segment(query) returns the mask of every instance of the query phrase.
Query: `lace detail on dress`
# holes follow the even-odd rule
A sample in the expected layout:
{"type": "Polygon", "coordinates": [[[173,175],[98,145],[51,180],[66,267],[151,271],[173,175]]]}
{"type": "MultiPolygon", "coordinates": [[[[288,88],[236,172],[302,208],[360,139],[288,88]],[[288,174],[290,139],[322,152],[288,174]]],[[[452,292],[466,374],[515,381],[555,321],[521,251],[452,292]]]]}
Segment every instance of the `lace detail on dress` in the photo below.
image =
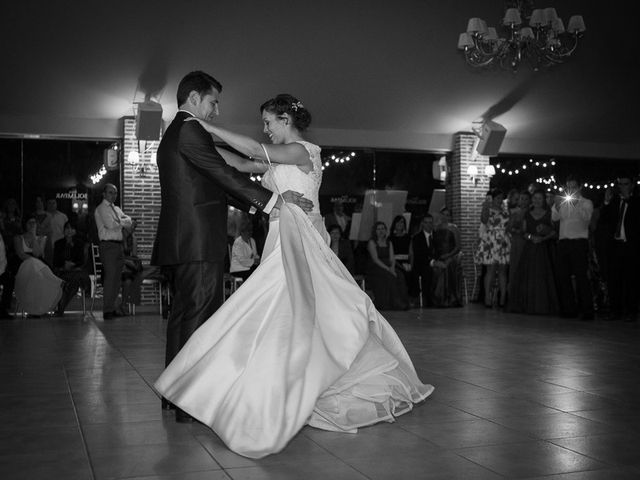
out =
{"type": "MultiPolygon", "coordinates": [[[[288,190],[296,191],[302,194],[313,202],[314,206],[311,213],[320,213],[319,206],[319,190],[322,179],[322,163],[320,154],[321,150],[319,146],[305,141],[298,141],[308,152],[313,168],[309,173],[303,172],[297,165],[281,164],[272,164],[262,178],[262,185],[272,191],[278,193],[282,193],[288,190]]],[[[278,218],[280,215],[279,209],[273,209],[269,218],[278,218]]]]}

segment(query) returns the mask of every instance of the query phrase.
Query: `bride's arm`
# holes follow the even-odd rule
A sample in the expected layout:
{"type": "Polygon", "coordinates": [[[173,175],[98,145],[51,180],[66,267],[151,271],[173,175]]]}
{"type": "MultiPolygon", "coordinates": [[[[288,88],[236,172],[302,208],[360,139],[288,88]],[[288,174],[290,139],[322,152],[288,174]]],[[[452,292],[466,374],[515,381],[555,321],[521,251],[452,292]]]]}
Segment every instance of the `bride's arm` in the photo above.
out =
{"type": "MultiPolygon", "coordinates": [[[[197,121],[202,125],[205,130],[214,135],[235,149],[251,158],[266,161],[266,156],[261,143],[247,136],[233,132],[198,118],[190,117],[184,121],[197,121]]],[[[268,152],[270,160],[275,163],[290,164],[295,165],[313,167],[307,151],[303,146],[297,143],[280,145],[264,145],[268,152]]]]}
{"type": "Polygon", "coordinates": [[[242,172],[253,173],[265,173],[268,169],[267,165],[244,158],[234,153],[220,147],[216,147],[217,152],[221,155],[227,164],[242,172]]]}

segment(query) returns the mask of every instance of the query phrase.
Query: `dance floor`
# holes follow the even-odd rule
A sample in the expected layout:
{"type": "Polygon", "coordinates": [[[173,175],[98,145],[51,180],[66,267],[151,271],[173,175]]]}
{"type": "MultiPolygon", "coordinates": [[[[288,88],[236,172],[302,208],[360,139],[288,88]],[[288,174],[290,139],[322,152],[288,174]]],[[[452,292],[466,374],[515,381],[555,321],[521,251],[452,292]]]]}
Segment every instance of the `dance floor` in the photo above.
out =
{"type": "Polygon", "coordinates": [[[461,309],[388,312],[387,317],[405,344],[423,381],[435,385],[435,394],[396,422],[362,429],[358,434],[337,434],[305,427],[281,453],[256,461],[230,453],[213,432],[201,424],[176,424],[172,412],[162,411],[152,384],[163,368],[165,323],[155,311],[103,322],[100,315],[85,321],[80,313],[60,318],[0,320],[0,478],[4,480],[147,479],[203,480],[234,479],[491,479],[514,478],[576,479],[640,479],[640,325],[636,323],[567,320],[508,314],[471,304],[461,309]]]}

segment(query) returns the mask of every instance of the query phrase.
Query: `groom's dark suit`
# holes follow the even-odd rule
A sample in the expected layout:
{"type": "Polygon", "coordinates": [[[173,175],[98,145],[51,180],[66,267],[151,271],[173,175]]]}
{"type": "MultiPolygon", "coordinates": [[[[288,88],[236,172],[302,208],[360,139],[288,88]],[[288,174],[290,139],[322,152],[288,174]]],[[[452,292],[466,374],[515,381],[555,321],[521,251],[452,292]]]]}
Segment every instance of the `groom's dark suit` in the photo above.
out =
{"type": "Polygon", "coordinates": [[[157,153],[157,160],[161,189],[161,211],[151,264],[162,266],[169,278],[172,300],[167,330],[166,363],[170,362],[195,330],[219,308],[223,300],[223,285],[224,261],[227,250],[227,214],[228,202],[246,211],[251,207],[263,210],[273,195],[270,191],[251,181],[246,175],[227,165],[222,157],[216,152],[213,139],[197,121],[183,121],[191,115],[180,110],[162,138],[157,153]]]}

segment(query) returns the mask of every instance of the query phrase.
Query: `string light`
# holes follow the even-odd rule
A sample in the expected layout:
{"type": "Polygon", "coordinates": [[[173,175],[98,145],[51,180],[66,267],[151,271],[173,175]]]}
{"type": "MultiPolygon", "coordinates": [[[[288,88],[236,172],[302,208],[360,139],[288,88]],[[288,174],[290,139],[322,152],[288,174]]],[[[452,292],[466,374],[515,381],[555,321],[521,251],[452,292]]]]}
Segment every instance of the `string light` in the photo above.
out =
{"type": "Polygon", "coordinates": [[[323,164],[322,165],[322,170],[324,170],[333,164],[343,164],[348,162],[356,157],[356,153],[352,151],[353,152],[339,152],[336,156],[336,154],[331,155],[330,157],[326,157],[322,159],[323,164]]]}

